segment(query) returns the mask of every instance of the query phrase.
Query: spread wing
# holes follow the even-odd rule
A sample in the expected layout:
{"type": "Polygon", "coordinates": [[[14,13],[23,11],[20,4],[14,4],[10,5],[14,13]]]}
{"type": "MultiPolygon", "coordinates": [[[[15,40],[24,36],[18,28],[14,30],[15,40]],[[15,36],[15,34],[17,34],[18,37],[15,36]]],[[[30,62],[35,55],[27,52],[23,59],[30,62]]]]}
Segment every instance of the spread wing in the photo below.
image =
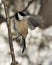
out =
{"type": "Polygon", "coordinates": [[[43,19],[41,19],[43,18],[38,15],[31,15],[28,19],[28,25],[30,29],[34,29],[36,27],[44,28],[45,23],[43,19]]]}

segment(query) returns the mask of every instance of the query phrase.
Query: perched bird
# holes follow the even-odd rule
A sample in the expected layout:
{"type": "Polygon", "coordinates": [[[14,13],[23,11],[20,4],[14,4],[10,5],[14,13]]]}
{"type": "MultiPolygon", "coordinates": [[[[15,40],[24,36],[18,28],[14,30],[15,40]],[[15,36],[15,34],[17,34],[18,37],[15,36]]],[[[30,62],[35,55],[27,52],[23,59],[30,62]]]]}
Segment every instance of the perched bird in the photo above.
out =
{"type": "Polygon", "coordinates": [[[26,47],[25,43],[25,39],[28,33],[28,28],[32,30],[36,28],[37,27],[44,28],[44,22],[42,18],[43,17],[41,17],[38,15],[30,15],[24,12],[19,12],[15,14],[15,22],[14,29],[22,36],[22,40],[23,40],[21,43],[21,44],[23,47],[22,53],[23,53],[26,47]]]}
{"type": "MultiPolygon", "coordinates": [[[[20,33],[20,37],[15,39],[18,40],[16,41],[20,40],[20,45],[23,47],[22,54],[26,48],[26,45],[25,40],[28,33],[28,28],[32,30],[36,28],[37,27],[44,28],[44,24],[45,26],[44,22],[45,23],[42,18],[43,17],[41,17],[38,15],[30,15],[29,13],[25,12],[21,12],[23,11],[19,12],[16,12],[14,16],[10,17],[10,19],[14,17],[15,18],[14,25],[14,29],[19,35],[20,33]]],[[[4,18],[0,13],[0,24],[5,21],[6,23],[6,18],[4,18]]]]}

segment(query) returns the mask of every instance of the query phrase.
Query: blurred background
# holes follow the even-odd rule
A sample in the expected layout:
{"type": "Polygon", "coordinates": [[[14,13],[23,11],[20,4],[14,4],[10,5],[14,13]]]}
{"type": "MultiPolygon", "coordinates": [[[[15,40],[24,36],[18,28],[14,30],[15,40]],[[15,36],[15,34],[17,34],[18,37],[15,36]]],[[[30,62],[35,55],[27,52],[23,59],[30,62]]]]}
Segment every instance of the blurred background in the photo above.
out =
{"type": "MultiPolygon", "coordinates": [[[[29,13],[31,15],[40,15],[43,19],[45,21],[44,30],[39,28],[40,27],[37,27],[33,30],[29,30],[26,38],[26,49],[24,53],[21,53],[22,49],[20,46],[20,44],[18,42],[14,41],[13,42],[14,50],[15,52],[16,62],[17,60],[20,65],[52,65],[52,0],[8,0],[9,2],[9,13],[10,17],[14,15],[15,13],[16,12],[25,10],[25,12],[29,13]]],[[[10,65],[11,61],[10,50],[8,39],[8,31],[7,26],[5,21],[6,15],[5,14],[4,5],[2,1],[4,0],[0,0],[0,65],[10,65]],[[3,16],[3,20],[2,18],[3,16]]],[[[12,32],[14,32],[13,25],[14,27],[14,22],[13,24],[14,18],[11,18],[11,28],[12,32]]]]}

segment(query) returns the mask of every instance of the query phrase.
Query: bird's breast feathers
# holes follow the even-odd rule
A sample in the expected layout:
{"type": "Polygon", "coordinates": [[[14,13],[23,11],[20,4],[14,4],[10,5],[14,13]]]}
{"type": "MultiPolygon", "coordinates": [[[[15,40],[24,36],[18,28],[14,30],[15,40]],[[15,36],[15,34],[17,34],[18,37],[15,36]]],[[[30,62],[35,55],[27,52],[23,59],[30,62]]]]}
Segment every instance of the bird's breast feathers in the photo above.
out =
{"type": "Polygon", "coordinates": [[[15,22],[16,28],[24,37],[27,35],[28,31],[28,27],[27,20],[23,19],[24,20],[20,20],[17,22],[18,21],[15,22]]]}

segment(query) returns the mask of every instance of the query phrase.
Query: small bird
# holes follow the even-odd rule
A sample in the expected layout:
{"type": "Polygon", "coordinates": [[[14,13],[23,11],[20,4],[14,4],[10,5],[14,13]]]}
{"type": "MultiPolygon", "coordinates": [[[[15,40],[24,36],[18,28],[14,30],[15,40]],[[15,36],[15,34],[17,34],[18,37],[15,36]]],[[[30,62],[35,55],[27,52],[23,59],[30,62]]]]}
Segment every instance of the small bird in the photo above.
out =
{"type": "MultiPolygon", "coordinates": [[[[26,48],[26,44],[25,40],[28,33],[28,28],[32,30],[36,28],[37,27],[44,28],[44,24],[45,26],[44,22],[45,23],[42,18],[43,17],[41,17],[38,15],[30,15],[29,13],[20,11],[21,12],[16,12],[14,16],[10,17],[10,19],[14,17],[15,18],[14,25],[14,29],[19,35],[20,33],[20,37],[16,39],[17,41],[20,40],[20,44],[23,48],[22,53],[24,52],[26,48]]],[[[0,25],[2,22],[6,22],[6,18],[4,18],[0,13],[0,25]]]]}
{"type": "MultiPolygon", "coordinates": [[[[41,17],[38,15],[30,15],[29,13],[25,12],[21,12],[23,11],[19,12],[16,12],[14,16],[10,17],[10,19],[14,17],[15,18],[14,25],[14,29],[19,35],[20,33],[20,37],[16,39],[16,41],[20,40],[20,44],[23,48],[22,53],[24,52],[26,48],[26,44],[25,40],[28,33],[28,28],[32,30],[36,28],[37,27],[44,28],[45,23],[42,18],[43,17],[41,17]]],[[[5,21],[6,23],[6,18],[4,18],[0,13],[0,24],[5,21]]]]}
{"type": "Polygon", "coordinates": [[[28,28],[32,30],[33,30],[37,27],[44,28],[44,22],[42,18],[43,17],[41,17],[38,15],[30,15],[28,12],[28,14],[24,12],[16,12],[15,15],[15,22],[14,29],[22,36],[22,40],[23,40],[21,43],[21,44],[23,47],[22,54],[26,48],[26,46],[25,39],[28,33],[28,28]]]}

